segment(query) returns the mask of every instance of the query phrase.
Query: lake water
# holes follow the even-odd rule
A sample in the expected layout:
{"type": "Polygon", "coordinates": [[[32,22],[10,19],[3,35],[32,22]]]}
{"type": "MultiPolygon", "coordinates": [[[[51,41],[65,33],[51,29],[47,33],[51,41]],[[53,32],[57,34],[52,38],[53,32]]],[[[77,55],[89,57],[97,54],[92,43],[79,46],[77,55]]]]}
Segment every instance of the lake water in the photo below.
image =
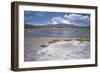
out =
{"type": "Polygon", "coordinates": [[[90,45],[89,44],[90,42],[89,41],[78,41],[74,39],[78,39],[79,38],[80,39],[81,36],[81,39],[89,39],[90,38],[90,29],[89,28],[83,28],[82,29],[80,28],[80,29],[25,29],[25,32],[24,32],[24,61],[40,61],[45,59],[45,60],[49,60],[47,58],[49,58],[50,60],[53,60],[54,59],[54,60],[62,60],[66,58],[66,61],[67,59],[85,59],[90,57],[90,53],[89,52],[90,52],[90,45]],[[47,53],[47,52],[45,52],[45,50],[48,50],[50,55],[52,55],[52,58],[51,57],[45,57],[49,55],[40,55],[40,56],[38,56],[38,52],[41,52],[41,49],[44,53],[47,53]],[[54,46],[53,46],[49,42],[54,40],[60,40],[57,43],[53,43],[54,46]],[[56,49],[58,51],[58,49],[60,54],[57,55],[54,54],[58,52],[54,51],[56,49]],[[47,45],[47,47],[41,47],[41,45],[47,45]],[[86,51],[81,51],[87,48],[87,50],[86,51]],[[68,50],[71,52],[70,54],[68,53],[68,50]],[[66,56],[66,54],[69,55],[68,57],[65,57],[66,56]],[[63,50],[66,54],[63,54],[63,50]],[[66,42],[65,44],[64,43],[62,44],[62,42],[66,42]],[[70,41],[66,41],[66,40],[70,40],[70,41]],[[51,53],[53,49],[53,53],[51,53]],[[77,44],[77,42],[80,42],[77,44]],[[55,58],[55,57],[58,57],[58,58],[55,58]],[[83,45],[85,45],[84,47],[83,45]],[[70,48],[72,48],[71,50],[70,48]],[[62,51],[61,49],[63,49],[62,51]],[[74,49],[76,50],[74,51],[74,49]],[[62,55],[60,55],[62,53],[62,55]],[[87,42],[88,42],[88,45],[87,42]],[[75,45],[76,45],[76,48],[75,45]],[[46,48],[46,49],[43,49],[46,48]],[[66,43],[68,43],[66,44],[66,43]],[[62,56],[63,55],[63,57],[62,56]],[[65,41],[64,41],[65,40],[65,41]],[[71,43],[70,43],[71,42],[71,43]],[[57,44],[58,43],[58,44],[57,44]],[[68,44],[68,45],[67,44],[68,44]],[[81,46],[81,47],[80,46],[81,46]],[[51,48],[52,47],[52,48],[51,48]],[[72,47],[73,47],[73,48],[72,47]],[[83,48],[83,49],[82,49],[83,48]],[[66,51],[65,51],[66,50],[66,51]],[[76,51],[76,52],[75,52],[76,51]],[[78,54],[77,53],[78,53],[78,54]],[[42,59],[41,59],[42,58],[42,59]]]}
{"type": "Polygon", "coordinates": [[[25,36],[39,36],[44,37],[42,36],[47,37],[88,37],[89,39],[90,35],[90,29],[88,28],[81,28],[83,29],[79,28],[81,29],[52,29],[54,30],[48,29],[42,29],[38,30],[40,29],[34,29],[26,31],[28,30],[25,31],[25,36]]]}

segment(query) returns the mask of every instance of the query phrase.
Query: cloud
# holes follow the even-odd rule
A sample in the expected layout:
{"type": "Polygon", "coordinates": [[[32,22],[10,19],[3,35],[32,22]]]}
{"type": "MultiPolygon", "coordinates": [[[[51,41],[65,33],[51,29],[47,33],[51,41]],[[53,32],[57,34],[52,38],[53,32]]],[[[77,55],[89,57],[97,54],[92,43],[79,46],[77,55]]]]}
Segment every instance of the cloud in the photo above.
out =
{"type": "Polygon", "coordinates": [[[70,24],[70,22],[65,19],[61,17],[53,17],[51,21],[48,23],[55,24],[62,24],[60,23],[66,24],[70,24]]]}
{"type": "Polygon", "coordinates": [[[41,17],[42,16],[46,14],[43,12],[36,12],[37,17],[41,17]]]}
{"type": "Polygon", "coordinates": [[[90,17],[88,15],[76,14],[65,14],[64,17],[65,18],[72,24],[83,26],[89,26],[90,24],[90,17]]]}
{"type": "Polygon", "coordinates": [[[64,16],[64,17],[71,20],[74,20],[79,19],[77,20],[89,19],[89,16],[85,15],[77,14],[68,14],[70,15],[67,14],[65,15],[64,16]]]}
{"type": "Polygon", "coordinates": [[[72,13],[74,14],[65,14],[64,17],[53,17],[49,23],[52,24],[62,24],[60,23],[67,24],[71,24],[79,26],[90,26],[90,16],[88,15],[76,14],[72,13]]]}
{"type": "Polygon", "coordinates": [[[30,20],[34,17],[30,16],[24,16],[24,19],[26,20],[30,20]]]}

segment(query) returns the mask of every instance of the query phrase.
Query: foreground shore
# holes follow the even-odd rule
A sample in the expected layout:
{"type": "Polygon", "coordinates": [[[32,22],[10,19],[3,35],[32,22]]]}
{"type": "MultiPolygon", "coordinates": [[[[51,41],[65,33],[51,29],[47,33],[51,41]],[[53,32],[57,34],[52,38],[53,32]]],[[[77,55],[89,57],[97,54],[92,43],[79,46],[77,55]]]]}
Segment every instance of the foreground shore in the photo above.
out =
{"type": "Polygon", "coordinates": [[[38,61],[53,60],[62,60],[77,59],[86,59],[90,57],[90,42],[88,38],[82,38],[78,37],[78,38],[65,37],[61,38],[57,37],[34,37],[34,38],[32,37],[28,38],[30,37],[26,37],[25,40],[25,44],[24,48],[25,46],[24,56],[24,60],[27,61],[38,61]]]}

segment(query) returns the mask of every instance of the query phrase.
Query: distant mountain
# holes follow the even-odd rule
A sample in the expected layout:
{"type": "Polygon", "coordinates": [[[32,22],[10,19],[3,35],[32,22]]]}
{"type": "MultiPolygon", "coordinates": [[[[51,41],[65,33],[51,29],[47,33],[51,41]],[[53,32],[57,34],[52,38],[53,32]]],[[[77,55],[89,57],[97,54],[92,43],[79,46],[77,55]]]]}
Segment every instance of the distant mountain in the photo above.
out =
{"type": "Polygon", "coordinates": [[[35,25],[29,24],[25,24],[25,27],[33,27],[31,28],[35,27],[33,28],[40,27],[49,27],[62,28],[76,28],[81,27],[79,28],[84,27],[91,27],[89,26],[80,26],[72,24],[53,24],[41,25],[35,25]]]}
{"type": "Polygon", "coordinates": [[[46,26],[51,27],[57,27],[61,28],[68,27],[77,27],[75,25],[69,24],[50,24],[46,26]]]}

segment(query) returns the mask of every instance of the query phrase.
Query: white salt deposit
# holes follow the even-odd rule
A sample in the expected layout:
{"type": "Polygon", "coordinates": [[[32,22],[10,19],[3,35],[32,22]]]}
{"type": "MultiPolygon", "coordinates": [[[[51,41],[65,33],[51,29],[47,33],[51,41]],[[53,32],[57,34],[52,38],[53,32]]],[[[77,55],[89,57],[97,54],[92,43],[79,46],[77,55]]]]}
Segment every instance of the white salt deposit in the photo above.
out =
{"type": "Polygon", "coordinates": [[[25,59],[27,61],[38,61],[53,60],[63,60],[78,59],[85,59],[90,58],[90,42],[88,41],[83,41],[73,40],[71,41],[59,41],[55,43],[49,44],[49,46],[47,47],[36,50],[34,50],[29,53],[28,54],[25,59]]]}

